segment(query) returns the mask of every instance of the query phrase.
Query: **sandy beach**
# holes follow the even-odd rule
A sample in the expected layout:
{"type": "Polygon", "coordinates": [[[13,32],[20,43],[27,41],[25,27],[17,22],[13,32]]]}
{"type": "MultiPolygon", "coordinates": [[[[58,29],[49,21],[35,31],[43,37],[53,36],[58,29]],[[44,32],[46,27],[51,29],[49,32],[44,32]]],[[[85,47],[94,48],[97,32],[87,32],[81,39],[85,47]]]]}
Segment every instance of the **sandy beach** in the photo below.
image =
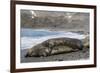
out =
{"type": "Polygon", "coordinates": [[[66,53],[55,55],[53,55],[45,57],[27,57],[26,59],[25,54],[27,53],[27,49],[21,50],[21,61],[22,63],[35,62],[45,62],[58,61],[66,61],[79,60],[84,60],[89,59],[89,48],[86,48],[80,51],[74,52],[66,53]]]}

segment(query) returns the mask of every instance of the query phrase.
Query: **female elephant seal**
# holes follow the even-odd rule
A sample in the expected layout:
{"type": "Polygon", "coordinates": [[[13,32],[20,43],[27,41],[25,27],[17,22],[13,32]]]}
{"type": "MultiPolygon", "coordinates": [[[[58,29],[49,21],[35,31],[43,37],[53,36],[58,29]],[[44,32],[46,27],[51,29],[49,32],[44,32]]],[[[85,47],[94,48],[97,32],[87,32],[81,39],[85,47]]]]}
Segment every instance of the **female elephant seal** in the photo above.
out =
{"type": "Polygon", "coordinates": [[[28,50],[27,55],[26,53],[25,57],[35,57],[39,56],[37,57],[44,56],[48,56],[54,54],[56,54],[64,52],[68,52],[78,50],[82,50],[83,46],[83,44],[81,40],[71,38],[67,38],[63,37],[65,38],[57,38],[49,39],[35,46],[34,46],[28,50]]]}

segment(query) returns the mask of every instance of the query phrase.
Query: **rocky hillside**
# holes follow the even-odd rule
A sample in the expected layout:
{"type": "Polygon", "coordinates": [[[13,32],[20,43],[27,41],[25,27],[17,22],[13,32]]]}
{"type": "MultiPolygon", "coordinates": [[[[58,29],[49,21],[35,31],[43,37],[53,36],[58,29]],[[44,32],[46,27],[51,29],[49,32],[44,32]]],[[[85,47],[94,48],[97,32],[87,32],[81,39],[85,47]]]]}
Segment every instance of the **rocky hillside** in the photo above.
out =
{"type": "Polygon", "coordinates": [[[85,31],[87,31],[88,33],[89,29],[89,13],[85,13],[73,12],[62,12],[58,11],[60,12],[54,11],[45,11],[33,10],[35,11],[31,10],[21,10],[21,27],[30,28],[41,28],[56,29],[73,29],[77,30],[75,29],[85,31]]]}

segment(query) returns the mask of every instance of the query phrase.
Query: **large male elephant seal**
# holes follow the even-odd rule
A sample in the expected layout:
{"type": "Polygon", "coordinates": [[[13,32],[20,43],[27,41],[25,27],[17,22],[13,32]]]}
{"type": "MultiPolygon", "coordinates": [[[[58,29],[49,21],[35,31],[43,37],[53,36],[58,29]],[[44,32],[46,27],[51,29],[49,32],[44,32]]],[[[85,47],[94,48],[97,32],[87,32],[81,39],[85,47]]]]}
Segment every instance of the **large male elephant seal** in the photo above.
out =
{"type": "Polygon", "coordinates": [[[35,46],[34,46],[28,50],[27,55],[26,53],[25,57],[29,57],[42,56],[48,56],[54,54],[65,52],[75,51],[78,50],[82,50],[83,46],[83,45],[82,41],[77,39],[69,38],[61,37],[63,38],[55,38],[49,39],[35,46]]]}

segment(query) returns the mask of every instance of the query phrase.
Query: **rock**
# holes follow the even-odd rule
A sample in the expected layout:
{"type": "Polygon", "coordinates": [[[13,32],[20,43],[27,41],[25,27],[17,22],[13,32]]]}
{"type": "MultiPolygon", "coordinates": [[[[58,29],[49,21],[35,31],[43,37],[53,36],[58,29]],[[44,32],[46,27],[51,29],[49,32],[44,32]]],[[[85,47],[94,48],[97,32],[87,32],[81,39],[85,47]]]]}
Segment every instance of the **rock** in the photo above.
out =
{"type": "Polygon", "coordinates": [[[83,45],[82,41],[77,39],[69,38],[61,37],[63,38],[57,38],[49,39],[31,48],[30,48],[25,56],[26,57],[39,57],[43,56],[43,57],[52,55],[66,52],[70,52],[74,51],[81,50],[83,49],[83,45]]]}
{"type": "Polygon", "coordinates": [[[56,61],[65,61],[62,59],[56,59],[56,61]]]}
{"type": "Polygon", "coordinates": [[[84,48],[89,48],[90,43],[88,42],[90,42],[89,37],[89,35],[88,35],[82,40],[84,48]]]}

